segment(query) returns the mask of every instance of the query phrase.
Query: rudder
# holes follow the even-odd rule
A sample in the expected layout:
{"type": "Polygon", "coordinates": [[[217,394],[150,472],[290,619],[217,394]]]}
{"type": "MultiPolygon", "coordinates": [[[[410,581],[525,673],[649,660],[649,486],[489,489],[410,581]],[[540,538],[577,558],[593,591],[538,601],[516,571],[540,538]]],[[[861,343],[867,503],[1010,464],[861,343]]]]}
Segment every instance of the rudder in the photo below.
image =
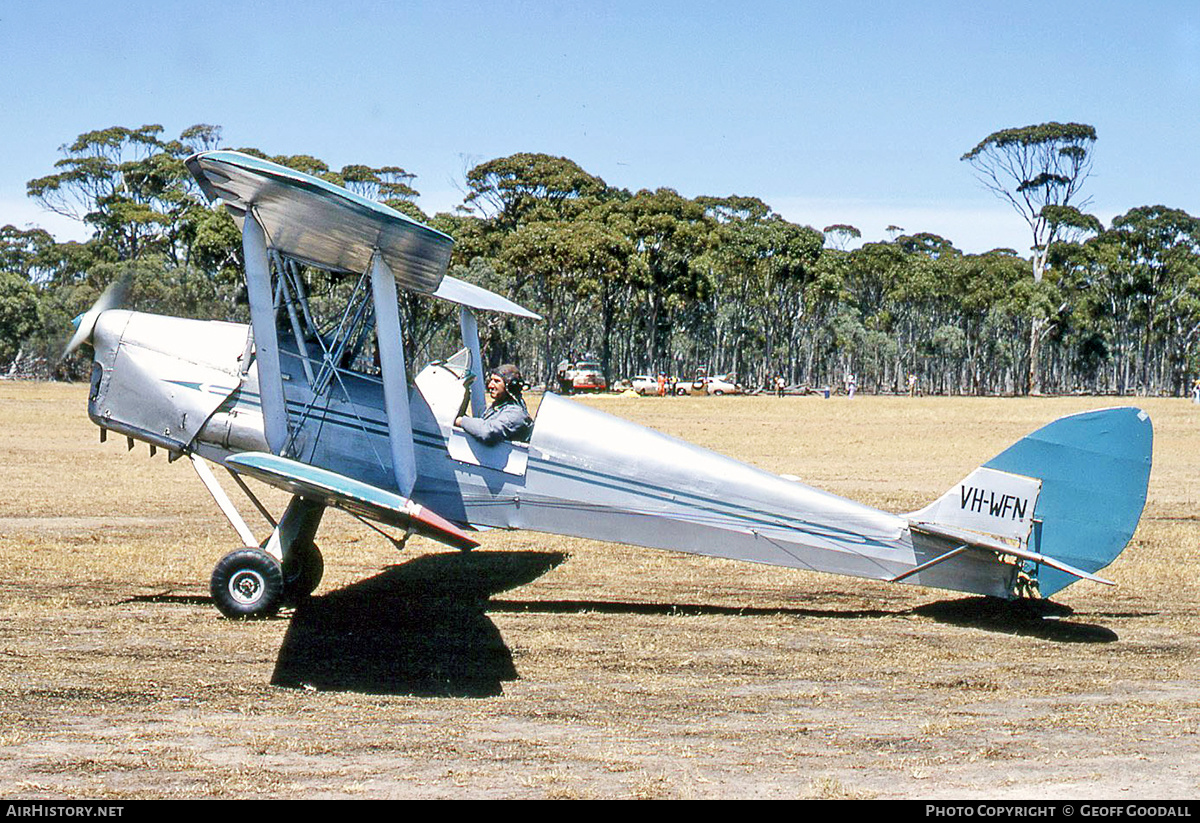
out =
{"type": "MultiPolygon", "coordinates": [[[[1125,548],[1136,529],[1145,504],[1152,459],[1153,428],[1148,415],[1137,408],[1125,407],[1074,414],[1057,420],[1032,433],[984,464],[986,468],[1042,479],[1042,487],[1034,512],[1035,526],[1029,542],[1029,549],[1092,573],[1109,565],[1125,548]]],[[[1041,596],[1049,597],[1077,579],[1063,572],[1042,565],[1038,575],[1041,596]]]]}

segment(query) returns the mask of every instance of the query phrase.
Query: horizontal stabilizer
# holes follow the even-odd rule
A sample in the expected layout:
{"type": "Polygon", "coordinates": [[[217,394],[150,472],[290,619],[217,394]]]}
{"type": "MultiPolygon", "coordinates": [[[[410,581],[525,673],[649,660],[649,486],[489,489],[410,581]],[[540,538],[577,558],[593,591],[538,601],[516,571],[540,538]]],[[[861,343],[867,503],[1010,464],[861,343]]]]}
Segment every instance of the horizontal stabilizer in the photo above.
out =
{"type": "Polygon", "coordinates": [[[302,497],[318,500],[350,513],[413,532],[463,550],[474,548],[480,544],[467,533],[429,509],[409,499],[377,487],[331,471],[268,453],[246,452],[226,458],[225,465],[238,474],[243,474],[302,497]]]}
{"type": "MultiPolygon", "coordinates": [[[[963,529],[924,523],[912,523],[911,530],[932,536],[952,540],[968,548],[1005,554],[1051,567],[1075,577],[1111,586],[1113,582],[1041,554],[1012,546],[993,538],[963,529]]],[[[938,560],[925,564],[925,569],[936,564],[938,560]]],[[[915,569],[901,578],[919,570],[915,569]]]]}

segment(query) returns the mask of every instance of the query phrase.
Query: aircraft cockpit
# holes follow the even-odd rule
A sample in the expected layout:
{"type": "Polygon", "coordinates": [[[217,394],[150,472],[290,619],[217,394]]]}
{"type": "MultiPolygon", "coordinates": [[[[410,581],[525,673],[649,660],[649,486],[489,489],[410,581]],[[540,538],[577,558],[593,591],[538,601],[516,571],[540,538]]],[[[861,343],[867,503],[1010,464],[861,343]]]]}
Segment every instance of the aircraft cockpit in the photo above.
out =
{"type": "Polygon", "coordinates": [[[437,422],[446,439],[449,456],[457,462],[497,469],[509,474],[524,475],[528,459],[529,441],[507,440],[489,445],[485,444],[454,424],[455,419],[471,411],[473,386],[482,384],[472,368],[471,352],[465,347],[447,360],[429,363],[415,378],[415,386],[437,422]]]}
{"type": "MultiPolygon", "coordinates": [[[[317,465],[341,465],[348,459],[374,464],[369,473],[387,473],[387,447],[382,443],[368,455],[347,455],[330,451],[339,441],[328,436],[333,425],[369,432],[387,430],[387,421],[377,419],[378,410],[384,408],[388,382],[407,387],[409,411],[415,446],[427,435],[442,440],[451,458],[456,461],[523,476],[527,463],[528,443],[506,441],[486,446],[453,424],[461,416],[482,416],[487,407],[475,310],[481,309],[506,311],[527,316],[536,316],[506,299],[478,287],[446,276],[440,289],[431,296],[458,306],[461,348],[449,358],[430,361],[419,368],[409,387],[403,360],[398,375],[389,375],[383,365],[378,318],[379,306],[369,271],[360,275],[331,273],[312,268],[272,249],[269,264],[275,306],[274,321],[288,421],[286,452],[317,465]]],[[[445,302],[433,301],[429,310],[449,320],[445,302]]]]}

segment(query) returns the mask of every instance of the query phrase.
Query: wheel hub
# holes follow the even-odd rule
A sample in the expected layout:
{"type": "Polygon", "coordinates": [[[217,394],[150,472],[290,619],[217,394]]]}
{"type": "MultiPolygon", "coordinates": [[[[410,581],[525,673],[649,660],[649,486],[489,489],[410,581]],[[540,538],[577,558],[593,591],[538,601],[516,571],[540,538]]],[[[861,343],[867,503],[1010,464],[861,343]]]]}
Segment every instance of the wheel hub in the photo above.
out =
{"type": "Polygon", "coordinates": [[[252,604],[260,597],[266,585],[265,581],[260,573],[252,570],[241,570],[231,577],[228,587],[231,598],[244,605],[252,604]]]}

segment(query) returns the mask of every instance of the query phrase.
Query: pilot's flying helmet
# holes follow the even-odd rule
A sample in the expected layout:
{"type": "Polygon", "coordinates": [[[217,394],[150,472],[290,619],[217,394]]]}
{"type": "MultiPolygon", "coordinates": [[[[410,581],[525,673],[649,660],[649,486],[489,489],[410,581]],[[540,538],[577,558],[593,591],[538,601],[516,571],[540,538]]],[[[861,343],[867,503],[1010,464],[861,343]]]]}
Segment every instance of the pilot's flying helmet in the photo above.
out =
{"type": "Polygon", "coordinates": [[[503,380],[508,394],[515,398],[520,398],[524,385],[521,373],[515,365],[511,364],[503,364],[491,370],[490,375],[495,375],[499,377],[503,380]]]}

